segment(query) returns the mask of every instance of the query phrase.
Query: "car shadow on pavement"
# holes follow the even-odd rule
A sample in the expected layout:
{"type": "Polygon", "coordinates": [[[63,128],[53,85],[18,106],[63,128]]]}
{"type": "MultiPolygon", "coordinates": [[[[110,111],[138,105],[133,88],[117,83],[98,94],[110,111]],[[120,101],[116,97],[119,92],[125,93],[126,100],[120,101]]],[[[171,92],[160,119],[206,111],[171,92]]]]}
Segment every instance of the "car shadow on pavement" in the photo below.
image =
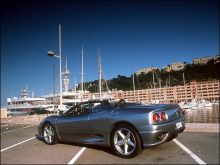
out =
{"type": "Polygon", "coordinates": [[[42,141],[43,141],[39,134],[36,134],[35,137],[37,140],[42,141]]]}
{"type": "Polygon", "coordinates": [[[100,146],[88,144],[73,143],[67,142],[59,142],[62,144],[72,145],[80,147],[84,147],[88,148],[102,151],[112,155],[116,155],[115,154],[110,147],[104,146],[100,146]]]}
{"type": "MultiPolygon", "coordinates": [[[[59,142],[59,144],[74,145],[72,146],[82,147],[86,147],[91,149],[100,150],[112,155],[115,155],[111,148],[110,147],[102,146],[98,146],[86,144],[75,143],[69,142],[59,142]]],[[[43,142],[43,140],[38,133],[37,135],[36,133],[35,137],[36,139],[43,142]]]]}

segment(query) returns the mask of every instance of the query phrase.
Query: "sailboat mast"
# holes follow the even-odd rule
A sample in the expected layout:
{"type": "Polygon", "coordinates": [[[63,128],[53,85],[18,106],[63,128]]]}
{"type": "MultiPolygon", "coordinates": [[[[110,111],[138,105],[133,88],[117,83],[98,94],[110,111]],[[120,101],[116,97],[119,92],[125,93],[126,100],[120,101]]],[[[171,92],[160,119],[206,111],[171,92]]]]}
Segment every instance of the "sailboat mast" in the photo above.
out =
{"type": "Polygon", "coordinates": [[[26,82],[26,86],[25,89],[27,93],[28,90],[28,86],[26,82]]]}
{"type": "Polygon", "coordinates": [[[98,57],[98,64],[99,78],[99,99],[102,100],[101,95],[101,77],[102,79],[101,75],[101,71],[102,73],[101,68],[101,61],[100,50],[99,48],[98,57]]]}
{"type": "Polygon", "coordinates": [[[186,90],[185,81],[185,77],[183,72],[183,80],[185,92],[185,103],[187,101],[186,94],[186,90]]]}
{"type": "Polygon", "coordinates": [[[155,104],[156,102],[156,97],[155,84],[154,73],[154,69],[153,71],[153,84],[154,90],[155,100],[155,104]]]}
{"type": "Polygon", "coordinates": [[[66,67],[65,65],[67,71],[67,55],[66,57],[66,67]]]}
{"type": "Polygon", "coordinates": [[[81,59],[82,57],[81,62],[81,101],[83,101],[83,89],[84,91],[83,86],[83,80],[84,82],[83,77],[84,79],[83,74],[84,74],[83,65],[83,52],[84,54],[83,50],[83,46],[82,44],[82,48],[81,55],[82,56],[81,59]]]}
{"type": "Polygon", "coordinates": [[[170,86],[170,74],[169,76],[169,88],[170,86]]]}
{"type": "Polygon", "coordinates": [[[136,96],[135,91],[135,85],[134,76],[134,72],[133,74],[133,87],[134,97],[134,101],[136,101],[136,99],[135,94],[136,96]]]}
{"type": "Polygon", "coordinates": [[[62,85],[62,58],[61,54],[62,56],[61,51],[61,26],[59,23],[59,61],[60,65],[59,69],[60,75],[60,110],[62,107],[63,103],[62,96],[63,98],[62,85]]]}

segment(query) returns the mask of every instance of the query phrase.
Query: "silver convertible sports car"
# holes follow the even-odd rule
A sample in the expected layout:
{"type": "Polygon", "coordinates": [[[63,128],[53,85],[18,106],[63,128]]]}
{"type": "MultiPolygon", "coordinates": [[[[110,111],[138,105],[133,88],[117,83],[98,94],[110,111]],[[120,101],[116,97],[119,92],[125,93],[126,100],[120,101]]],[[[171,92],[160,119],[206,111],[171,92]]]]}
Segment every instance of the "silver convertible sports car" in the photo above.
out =
{"type": "Polygon", "coordinates": [[[158,145],[171,140],[178,136],[185,128],[185,120],[182,111],[178,105],[171,104],[146,105],[134,103],[127,103],[123,99],[116,102],[110,102],[106,100],[100,101],[95,101],[83,102],[79,104],[62,114],[47,117],[42,121],[38,127],[39,134],[46,144],[54,144],[59,141],[62,142],[68,142],[108,146],[112,148],[115,154],[124,158],[130,158],[135,156],[142,151],[143,148],[158,145]]]}

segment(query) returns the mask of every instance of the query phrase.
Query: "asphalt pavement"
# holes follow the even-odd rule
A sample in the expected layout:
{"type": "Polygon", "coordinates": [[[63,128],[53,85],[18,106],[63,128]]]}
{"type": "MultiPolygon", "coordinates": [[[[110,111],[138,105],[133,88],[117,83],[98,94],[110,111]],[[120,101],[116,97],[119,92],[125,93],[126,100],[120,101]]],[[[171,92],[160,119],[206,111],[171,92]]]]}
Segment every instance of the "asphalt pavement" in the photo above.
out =
{"type": "Polygon", "coordinates": [[[61,143],[54,145],[47,145],[38,138],[37,125],[13,124],[7,124],[1,123],[1,164],[72,164],[204,164],[219,164],[219,132],[183,132],[173,141],[157,146],[146,149],[144,149],[142,153],[136,157],[131,159],[123,159],[114,155],[110,149],[111,148],[105,147],[89,146],[61,143]]]}

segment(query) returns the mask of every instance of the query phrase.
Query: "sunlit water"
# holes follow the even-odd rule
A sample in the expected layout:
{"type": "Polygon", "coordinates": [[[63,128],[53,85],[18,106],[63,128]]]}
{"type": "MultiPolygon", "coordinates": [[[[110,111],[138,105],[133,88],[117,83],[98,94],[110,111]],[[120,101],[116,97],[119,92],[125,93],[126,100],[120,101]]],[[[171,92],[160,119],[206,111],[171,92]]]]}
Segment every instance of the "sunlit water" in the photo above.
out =
{"type": "Polygon", "coordinates": [[[191,110],[187,111],[185,115],[186,123],[219,123],[220,118],[219,111],[219,105],[215,104],[213,105],[211,106],[213,107],[208,107],[200,108],[196,110],[191,110]]]}

